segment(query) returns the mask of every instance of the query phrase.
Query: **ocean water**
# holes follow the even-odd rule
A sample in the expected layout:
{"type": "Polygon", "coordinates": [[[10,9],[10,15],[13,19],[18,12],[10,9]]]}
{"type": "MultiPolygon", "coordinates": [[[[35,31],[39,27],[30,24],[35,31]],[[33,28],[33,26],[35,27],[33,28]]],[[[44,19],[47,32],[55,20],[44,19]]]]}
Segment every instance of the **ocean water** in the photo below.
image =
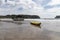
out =
{"type": "MultiPolygon", "coordinates": [[[[0,40],[60,40],[60,19],[57,20],[57,19],[52,20],[48,19],[40,19],[36,20],[38,19],[32,20],[31,20],[27,19],[29,20],[25,19],[27,20],[22,21],[22,24],[18,24],[19,22],[20,21],[17,22],[18,21],[14,22],[9,22],[5,20],[6,21],[2,20],[4,21],[0,21],[0,40]],[[42,23],[41,26],[41,28],[39,28],[36,26],[30,24],[31,21],[38,21],[42,23]]],[[[10,21],[10,20],[9,19],[9,21],[10,21]]],[[[20,23],[21,23],[21,22],[20,22],[20,23]]]]}
{"type": "Polygon", "coordinates": [[[42,29],[46,29],[51,31],[60,32],[60,19],[26,19],[24,20],[34,21],[38,21],[42,23],[41,25],[42,29]]]}
{"type": "MultiPolygon", "coordinates": [[[[42,37],[45,37],[43,35],[47,36],[46,35],[49,36],[47,38],[49,37],[50,38],[50,40],[60,40],[60,19],[32,19],[32,20],[31,19],[26,19],[30,21],[38,21],[42,23],[41,25],[42,34],[41,33],[42,37]],[[50,37],[52,37],[50,38],[50,37]],[[51,39],[52,38],[52,39],[51,39]]],[[[49,39],[46,39],[46,40],[49,40],[49,39]]]]}

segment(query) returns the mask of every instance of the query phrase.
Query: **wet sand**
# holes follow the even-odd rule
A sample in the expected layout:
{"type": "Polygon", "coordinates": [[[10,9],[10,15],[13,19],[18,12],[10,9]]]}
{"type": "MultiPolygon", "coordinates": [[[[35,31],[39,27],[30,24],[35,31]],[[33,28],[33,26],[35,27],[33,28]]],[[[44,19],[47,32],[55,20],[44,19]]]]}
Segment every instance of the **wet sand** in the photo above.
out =
{"type": "MultiPolygon", "coordinates": [[[[45,21],[47,20],[43,21],[40,20],[42,24],[41,27],[42,28],[39,28],[35,26],[30,24],[30,21],[25,21],[17,23],[19,22],[9,22],[5,21],[7,22],[1,21],[0,22],[0,40],[60,40],[60,32],[51,30],[48,28],[53,27],[55,26],[55,27],[59,27],[60,25],[59,26],[60,22],[60,21],[54,21],[56,22],[49,20],[51,21],[45,21]],[[55,24],[54,25],[54,23],[55,23],[55,24]],[[58,26],[56,26],[56,25],[57,25],[58,26]]],[[[59,29],[59,31],[60,31],[60,30],[59,29]]]]}

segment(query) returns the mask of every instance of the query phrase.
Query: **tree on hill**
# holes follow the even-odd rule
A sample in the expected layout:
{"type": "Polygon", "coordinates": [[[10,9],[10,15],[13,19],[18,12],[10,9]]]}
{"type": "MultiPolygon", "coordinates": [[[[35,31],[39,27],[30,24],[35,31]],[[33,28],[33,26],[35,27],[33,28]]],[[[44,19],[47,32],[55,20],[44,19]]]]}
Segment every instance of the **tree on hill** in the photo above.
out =
{"type": "Polygon", "coordinates": [[[56,16],[55,18],[60,18],[60,16],[56,16]]]}

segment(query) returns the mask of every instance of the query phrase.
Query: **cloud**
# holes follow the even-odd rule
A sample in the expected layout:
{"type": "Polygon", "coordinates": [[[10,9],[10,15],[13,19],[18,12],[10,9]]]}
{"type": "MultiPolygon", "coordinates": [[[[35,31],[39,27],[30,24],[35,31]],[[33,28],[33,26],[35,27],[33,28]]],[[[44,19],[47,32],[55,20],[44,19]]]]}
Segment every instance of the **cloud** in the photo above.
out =
{"type": "MultiPolygon", "coordinates": [[[[30,11],[30,14],[31,12],[35,12],[43,9],[43,7],[39,6],[34,2],[31,0],[28,1],[28,0],[22,0],[20,1],[21,3],[17,5],[12,5],[12,3],[10,4],[10,3],[4,4],[0,6],[1,9],[0,10],[4,9],[3,12],[9,12],[10,13],[10,12],[13,13],[14,12],[15,13],[15,12],[19,12],[15,14],[19,14],[19,13],[27,12],[28,11],[29,12],[30,11]],[[8,10],[10,10],[8,11],[8,10]],[[28,10],[30,10],[28,11],[28,10]],[[31,11],[31,10],[33,10],[31,11]],[[6,10],[6,11],[5,11],[6,10]]],[[[2,12],[2,11],[1,12],[2,12]]],[[[7,14],[8,14],[8,13],[7,14]]]]}
{"type": "Polygon", "coordinates": [[[46,16],[49,15],[53,17],[57,16],[55,15],[60,15],[60,0],[51,0],[48,4],[44,6],[45,11],[46,10],[45,14],[46,12],[46,16]]]}
{"type": "Polygon", "coordinates": [[[38,15],[43,18],[52,18],[59,14],[60,12],[59,13],[60,9],[60,5],[58,1],[57,2],[56,4],[55,1],[57,0],[20,0],[20,3],[18,4],[12,5],[12,2],[11,4],[7,3],[8,4],[2,4],[0,7],[0,11],[1,15],[14,14],[27,14],[34,15],[38,15]]]}
{"type": "Polygon", "coordinates": [[[40,5],[44,6],[48,4],[51,0],[31,0],[33,1],[39,5],[40,5]]]}
{"type": "Polygon", "coordinates": [[[60,0],[53,0],[49,3],[47,4],[49,5],[55,5],[60,4],[60,0]]]}

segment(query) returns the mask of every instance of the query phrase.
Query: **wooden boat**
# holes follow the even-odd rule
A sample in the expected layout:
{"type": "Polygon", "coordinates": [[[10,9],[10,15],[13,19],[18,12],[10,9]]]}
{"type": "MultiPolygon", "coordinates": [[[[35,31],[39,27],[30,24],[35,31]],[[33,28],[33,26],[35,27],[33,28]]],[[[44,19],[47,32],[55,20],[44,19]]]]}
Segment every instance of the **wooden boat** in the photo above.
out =
{"type": "Polygon", "coordinates": [[[36,26],[40,26],[41,24],[41,22],[36,21],[32,21],[31,24],[36,26]]]}

